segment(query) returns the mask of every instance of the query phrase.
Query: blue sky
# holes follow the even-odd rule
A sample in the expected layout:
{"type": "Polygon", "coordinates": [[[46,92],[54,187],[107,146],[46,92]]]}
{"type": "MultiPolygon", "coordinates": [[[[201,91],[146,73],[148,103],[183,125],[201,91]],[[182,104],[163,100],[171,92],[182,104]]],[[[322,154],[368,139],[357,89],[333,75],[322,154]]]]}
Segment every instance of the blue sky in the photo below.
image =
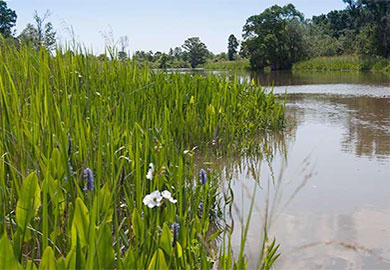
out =
{"type": "Polygon", "coordinates": [[[131,52],[138,50],[168,51],[172,47],[180,46],[186,38],[196,36],[200,37],[210,50],[215,53],[226,51],[227,41],[228,36],[233,33],[237,38],[241,39],[242,27],[249,16],[260,13],[266,8],[274,4],[283,5],[292,2],[300,11],[304,13],[306,18],[336,9],[343,9],[345,6],[342,0],[298,0],[294,1],[274,0],[143,0],[136,1],[127,0],[67,0],[9,0],[7,5],[15,10],[18,16],[17,25],[18,34],[32,18],[35,9],[42,15],[48,9],[53,14],[50,18],[62,41],[70,38],[66,28],[72,26],[79,42],[90,48],[96,53],[103,52],[105,43],[101,32],[108,32],[111,27],[114,37],[129,36],[129,48],[131,52]]]}

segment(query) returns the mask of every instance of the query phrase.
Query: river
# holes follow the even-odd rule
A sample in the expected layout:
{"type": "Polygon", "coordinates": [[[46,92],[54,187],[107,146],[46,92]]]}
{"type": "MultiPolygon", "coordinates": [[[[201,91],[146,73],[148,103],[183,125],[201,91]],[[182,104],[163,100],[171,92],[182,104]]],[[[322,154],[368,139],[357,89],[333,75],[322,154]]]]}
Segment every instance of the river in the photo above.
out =
{"type": "MultiPolygon", "coordinates": [[[[241,231],[240,220],[247,215],[251,200],[253,189],[257,189],[255,197],[255,206],[249,229],[246,248],[250,270],[255,267],[260,249],[266,209],[268,208],[268,216],[269,238],[275,238],[280,247],[281,257],[276,261],[275,269],[285,270],[298,269],[390,269],[390,75],[382,73],[336,72],[297,72],[249,73],[241,72],[237,75],[242,79],[252,79],[279,94],[287,93],[286,108],[290,126],[283,134],[274,140],[271,159],[267,162],[264,158],[248,157],[233,160],[229,159],[216,161],[223,172],[221,176],[233,186],[235,207],[233,209],[234,223],[233,241],[235,253],[239,250],[241,231]]],[[[228,71],[207,71],[213,73],[231,76],[228,71]]]]}

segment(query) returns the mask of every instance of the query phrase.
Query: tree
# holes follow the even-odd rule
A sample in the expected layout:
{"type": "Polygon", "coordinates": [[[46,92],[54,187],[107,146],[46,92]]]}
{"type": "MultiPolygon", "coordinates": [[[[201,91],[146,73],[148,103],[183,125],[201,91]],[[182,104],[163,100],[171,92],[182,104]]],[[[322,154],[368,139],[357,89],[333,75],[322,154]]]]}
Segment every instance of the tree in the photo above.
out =
{"type": "Polygon", "coordinates": [[[386,58],[390,57],[390,1],[376,0],[359,0],[356,5],[361,8],[360,17],[362,18],[361,21],[364,21],[364,26],[367,28],[361,27],[361,29],[365,29],[370,28],[373,30],[373,40],[369,40],[368,42],[376,44],[376,53],[381,56],[386,58]]]}
{"type": "Polygon", "coordinates": [[[164,53],[162,53],[158,61],[159,65],[158,65],[160,69],[164,69],[168,68],[169,56],[168,54],[164,53]]]}
{"type": "Polygon", "coordinates": [[[292,3],[282,7],[275,5],[267,9],[261,14],[252,16],[248,18],[243,28],[243,34],[244,40],[242,43],[242,48],[244,55],[249,57],[252,69],[262,70],[267,66],[271,66],[271,70],[291,68],[293,63],[303,58],[305,49],[304,46],[303,32],[301,28],[304,17],[303,14],[296,10],[292,3]]]}
{"type": "MultiPolygon", "coordinates": [[[[314,21],[309,21],[304,24],[305,29],[305,33],[304,37],[305,41],[305,46],[307,49],[307,53],[309,58],[315,57],[328,56],[334,56],[339,54],[341,48],[337,38],[335,38],[327,26],[323,23],[318,22],[314,23],[314,21]]],[[[316,17],[319,18],[320,16],[316,17]]]]}
{"type": "Polygon", "coordinates": [[[118,53],[118,56],[120,60],[126,60],[128,57],[128,53],[127,55],[126,49],[127,49],[129,45],[129,41],[128,36],[123,36],[119,38],[120,50],[118,53]]]}
{"type": "Polygon", "coordinates": [[[232,34],[231,34],[228,39],[228,60],[232,61],[237,53],[239,44],[237,38],[232,34]]]}
{"type": "Polygon", "coordinates": [[[186,56],[191,65],[192,68],[195,68],[197,66],[206,62],[206,59],[209,54],[209,52],[207,49],[206,45],[197,37],[193,37],[188,39],[187,39],[182,46],[185,51],[186,49],[186,56]]]}
{"type": "Polygon", "coordinates": [[[5,37],[7,37],[11,36],[11,28],[15,26],[16,21],[17,17],[16,12],[7,7],[7,3],[4,1],[0,1],[0,34],[4,36],[5,37]]]}
{"type": "Polygon", "coordinates": [[[332,36],[338,38],[345,33],[346,30],[350,30],[354,28],[352,19],[349,15],[347,10],[343,10],[339,11],[335,10],[330,12],[326,15],[323,14],[319,16],[313,16],[312,21],[315,25],[318,25],[325,30],[327,34],[332,36]]]}
{"type": "Polygon", "coordinates": [[[35,25],[29,23],[19,36],[19,39],[23,42],[30,44],[39,51],[39,47],[44,47],[50,50],[54,48],[56,41],[56,33],[51,22],[44,23],[51,15],[48,10],[41,18],[38,14],[36,10],[34,16],[35,25]]]}

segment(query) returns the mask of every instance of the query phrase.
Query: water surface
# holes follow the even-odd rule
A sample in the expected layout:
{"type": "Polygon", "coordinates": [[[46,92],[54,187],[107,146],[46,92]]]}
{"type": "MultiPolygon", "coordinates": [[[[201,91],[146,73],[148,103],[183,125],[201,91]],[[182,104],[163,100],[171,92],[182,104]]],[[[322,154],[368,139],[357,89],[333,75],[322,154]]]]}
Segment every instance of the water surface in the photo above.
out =
{"type": "Polygon", "coordinates": [[[240,159],[219,160],[225,180],[231,181],[234,192],[234,232],[235,248],[238,253],[241,233],[240,219],[246,216],[251,200],[253,189],[257,187],[255,211],[251,222],[246,250],[251,268],[255,267],[260,248],[266,205],[269,205],[269,233],[281,244],[280,251],[282,255],[277,262],[275,269],[390,269],[390,75],[380,73],[306,73],[280,72],[263,74],[240,74],[241,78],[255,80],[263,85],[274,85],[273,91],[278,94],[287,93],[287,116],[292,124],[282,137],[276,144],[284,146],[274,150],[272,161],[267,162],[257,157],[244,157],[240,159]]]}

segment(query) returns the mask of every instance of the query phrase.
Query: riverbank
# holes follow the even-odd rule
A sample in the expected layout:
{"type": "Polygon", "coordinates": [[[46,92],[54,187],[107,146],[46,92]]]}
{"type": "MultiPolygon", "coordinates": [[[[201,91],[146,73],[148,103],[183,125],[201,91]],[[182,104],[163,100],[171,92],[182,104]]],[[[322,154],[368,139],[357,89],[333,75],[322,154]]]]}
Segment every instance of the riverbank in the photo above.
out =
{"type": "MultiPolygon", "coordinates": [[[[293,65],[292,70],[301,70],[324,71],[375,71],[390,72],[390,60],[382,58],[365,56],[359,56],[347,55],[345,56],[318,57],[296,63],[293,65]]],[[[203,67],[204,69],[227,70],[251,70],[249,59],[241,59],[243,60],[208,62],[203,67]]],[[[265,70],[269,70],[268,66],[265,70]]]]}
{"type": "Polygon", "coordinates": [[[367,71],[379,71],[390,72],[390,60],[376,57],[360,56],[335,56],[333,57],[319,57],[296,63],[293,66],[293,70],[319,70],[323,71],[328,70],[338,70],[340,71],[344,70],[367,71]]]}
{"type": "Polygon", "coordinates": [[[204,68],[207,69],[211,69],[230,70],[250,70],[250,63],[248,59],[241,59],[243,60],[227,61],[228,60],[213,62],[209,62],[204,65],[204,68]]]}

